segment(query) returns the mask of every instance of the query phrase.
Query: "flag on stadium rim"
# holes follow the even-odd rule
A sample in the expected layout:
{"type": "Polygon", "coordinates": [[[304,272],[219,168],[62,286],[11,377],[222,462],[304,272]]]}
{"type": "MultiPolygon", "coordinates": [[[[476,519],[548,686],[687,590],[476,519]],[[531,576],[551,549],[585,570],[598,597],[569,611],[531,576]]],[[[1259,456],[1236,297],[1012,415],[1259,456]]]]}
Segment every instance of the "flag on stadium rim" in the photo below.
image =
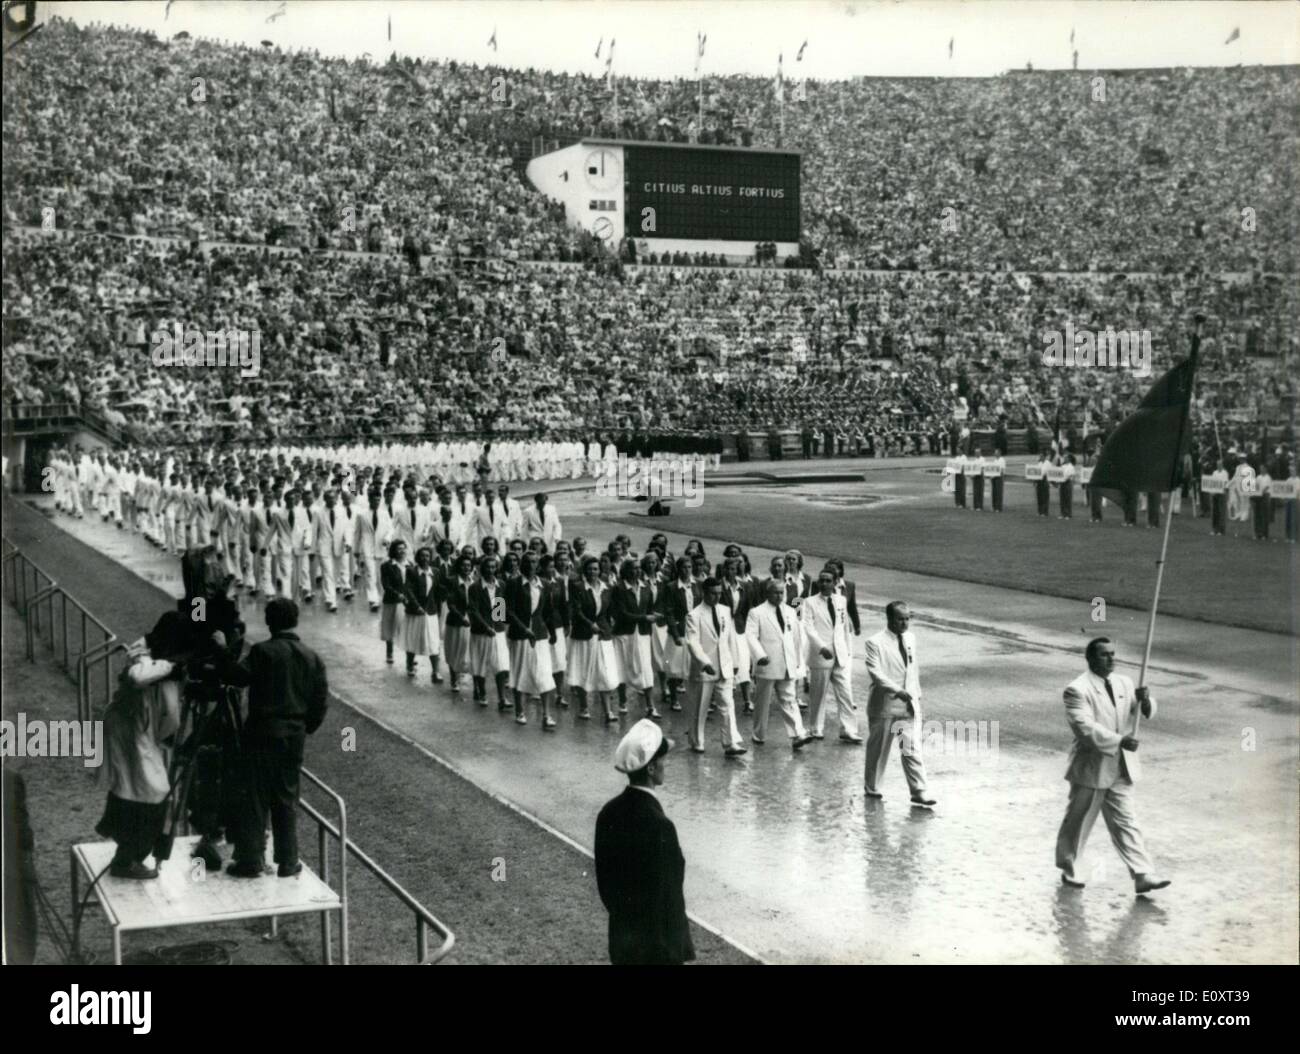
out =
{"type": "Polygon", "coordinates": [[[805,50],[808,44],[808,40],[806,39],[801,45],[796,56],[796,62],[801,62],[805,50]]]}
{"type": "Polygon", "coordinates": [[[951,59],[953,56],[955,37],[950,37],[948,48],[949,59],[951,59]]]}
{"type": "Polygon", "coordinates": [[[497,39],[497,30],[495,26],[487,43],[495,52],[498,50],[497,39]]]}
{"type": "Polygon", "coordinates": [[[614,76],[612,68],[613,66],[616,38],[611,38],[610,47],[607,54],[606,65],[607,85],[612,85],[614,76]]]}
{"type": "Polygon", "coordinates": [[[1106,442],[1093,469],[1089,485],[1117,504],[1123,505],[1125,492],[1131,495],[1171,492],[1180,484],[1183,458],[1190,449],[1191,429],[1187,427],[1198,352],[1198,341],[1194,339],[1190,355],[1163,375],[1143,398],[1136,411],[1123,420],[1106,442]]]}
{"type": "Polygon", "coordinates": [[[1225,46],[1240,38],[1240,27],[1235,27],[1225,42],[1225,46]]]}
{"type": "Polygon", "coordinates": [[[705,51],[707,35],[697,31],[697,52],[695,64],[695,73],[700,72],[701,61],[705,51]]]}
{"type": "Polygon", "coordinates": [[[779,52],[778,63],[778,68],[774,84],[774,96],[779,101],[784,102],[783,54],[779,52]]]}
{"type": "Polygon", "coordinates": [[[597,47],[595,51],[594,57],[598,59],[601,57],[601,53],[603,46],[603,35],[599,38],[597,47]]]}

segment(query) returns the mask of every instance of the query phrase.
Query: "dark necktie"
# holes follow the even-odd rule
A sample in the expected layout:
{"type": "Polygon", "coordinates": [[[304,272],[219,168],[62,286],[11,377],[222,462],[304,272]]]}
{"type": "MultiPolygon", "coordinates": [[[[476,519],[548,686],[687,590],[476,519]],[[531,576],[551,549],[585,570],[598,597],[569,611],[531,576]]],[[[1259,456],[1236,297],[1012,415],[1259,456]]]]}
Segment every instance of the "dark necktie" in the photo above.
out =
{"type": "Polygon", "coordinates": [[[444,506],[441,509],[441,515],[444,525],[444,529],[448,526],[451,514],[451,508],[444,506]]]}
{"type": "Polygon", "coordinates": [[[827,604],[832,627],[835,627],[836,620],[835,609],[832,596],[827,596],[827,604]]]}
{"type": "Polygon", "coordinates": [[[780,626],[783,633],[785,632],[786,628],[780,605],[774,605],[775,610],[778,623],[780,626]]]}
{"type": "Polygon", "coordinates": [[[296,507],[290,507],[289,512],[289,521],[292,530],[296,524],[296,507]]]}
{"type": "Polygon", "coordinates": [[[377,531],[378,523],[378,509],[374,509],[372,513],[372,525],[377,531]]]}
{"type": "Polygon", "coordinates": [[[413,529],[416,524],[416,520],[417,512],[415,508],[411,508],[411,523],[413,529]]]}
{"type": "Polygon", "coordinates": [[[1105,678],[1104,682],[1108,695],[1113,706],[1117,705],[1116,704],[1115,696],[1111,682],[1109,678],[1105,678]]]}
{"type": "Polygon", "coordinates": [[[331,527],[335,526],[335,511],[333,507],[329,507],[329,518],[331,527]]]}
{"type": "Polygon", "coordinates": [[[898,637],[900,651],[905,667],[909,664],[908,654],[904,640],[903,635],[900,633],[898,637]]]}
{"type": "Polygon", "coordinates": [[[711,610],[713,625],[715,631],[715,635],[720,636],[720,626],[716,606],[711,606],[711,610]]]}
{"type": "Polygon", "coordinates": [[[495,520],[495,509],[493,504],[490,501],[488,504],[490,522],[494,524],[495,520]]]}

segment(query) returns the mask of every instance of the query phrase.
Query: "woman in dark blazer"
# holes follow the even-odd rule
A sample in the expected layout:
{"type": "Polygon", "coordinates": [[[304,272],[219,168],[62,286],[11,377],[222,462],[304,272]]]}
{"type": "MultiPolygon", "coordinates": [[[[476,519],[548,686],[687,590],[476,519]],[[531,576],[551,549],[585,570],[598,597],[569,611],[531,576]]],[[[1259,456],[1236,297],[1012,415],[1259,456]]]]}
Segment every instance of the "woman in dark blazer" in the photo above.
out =
{"type": "Polygon", "coordinates": [[[405,541],[396,538],[388,545],[388,559],[381,565],[380,580],[382,591],[382,602],[380,626],[380,638],[386,643],[386,663],[392,665],[394,661],[394,642],[403,635],[404,610],[406,601],[405,567],[407,548],[405,541]]]}
{"type": "Polygon", "coordinates": [[[454,693],[460,693],[460,674],[471,668],[470,647],[471,639],[469,611],[474,562],[470,556],[462,554],[454,562],[453,572],[440,580],[440,599],[443,605],[445,626],[444,653],[450,676],[450,690],[454,693]]]}
{"type": "Polygon", "coordinates": [[[626,693],[630,690],[642,692],[646,716],[657,721],[661,716],[654,705],[652,694],[655,680],[651,644],[651,635],[656,616],[653,591],[641,578],[637,563],[628,559],[619,571],[619,582],[612,591],[611,608],[615,648],[620,665],[619,706],[620,713],[627,713],[626,693]]]}
{"type": "Polygon", "coordinates": [[[552,649],[555,616],[552,607],[552,593],[537,573],[537,561],[533,552],[526,552],[520,560],[520,574],[505,585],[508,645],[510,660],[509,684],[513,691],[516,723],[526,724],[525,701],[527,696],[536,695],[541,699],[543,731],[553,731],[557,724],[550,712],[550,704],[555,688],[552,664],[552,649]]]}
{"type": "Polygon", "coordinates": [[[443,683],[439,671],[439,656],[441,649],[441,636],[439,624],[439,602],[442,578],[432,559],[432,550],[426,546],[416,550],[416,563],[407,568],[404,636],[407,676],[415,677],[416,655],[428,655],[431,663],[431,681],[436,684],[443,683]]]}

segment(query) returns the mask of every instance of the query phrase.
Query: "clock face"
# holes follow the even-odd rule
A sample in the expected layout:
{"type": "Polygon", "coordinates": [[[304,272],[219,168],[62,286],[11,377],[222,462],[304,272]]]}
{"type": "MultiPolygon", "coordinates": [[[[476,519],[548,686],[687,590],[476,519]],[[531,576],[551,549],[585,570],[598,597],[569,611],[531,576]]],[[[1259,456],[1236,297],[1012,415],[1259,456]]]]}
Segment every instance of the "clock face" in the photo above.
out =
{"type": "Polygon", "coordinates": [[[612,237],[614,233],[614,227],[612,221],[607,217],[599,217],[593,225],[592,232],[599,238],[604,241],[609,241],[612,237]]]}
{"type": "Polygon", "coordinates": [[[591,189],[601,191],[610,191],[622,185],[621,163],[617,151],[609,148],[599,148],[589,152],[584,163],[584,172],[587,183],[591,189]]]}

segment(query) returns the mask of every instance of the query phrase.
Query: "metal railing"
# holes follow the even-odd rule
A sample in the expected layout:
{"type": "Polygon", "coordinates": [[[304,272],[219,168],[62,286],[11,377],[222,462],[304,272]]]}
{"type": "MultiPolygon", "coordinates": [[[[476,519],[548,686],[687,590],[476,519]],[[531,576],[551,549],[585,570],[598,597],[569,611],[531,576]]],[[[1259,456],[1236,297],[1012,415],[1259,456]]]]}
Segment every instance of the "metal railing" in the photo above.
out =
{"type": "Polygon", "coordinates": [[[0,565],[3,569],[4,592],[25,620],[26,659],[35,662],[35,640],[45,638],[60,667],[76,682],[78,720],[89,720],[98,699],[94,672],[102,664],[102,705],[107,705],[112,696],[114,675],[113,666],[117,653],[126,650],[109,628],[57,583],[55,579],[31,560],[6,538],[0,541],[0,565]],[[73,627],[79,627],[79,634],[70,633],[70,612],[73,627]]]}
{"type": "MultiPolygon", "coordinates": [[[[26,658],[35,662],[35,639],[41,635],[41,606],[46,604],[50,647],[63,669],[76,680],[78,720],[91,720],[95,699],[91,685],[93,669],[103,664],[104,706],[112,698],[114,661],[128,649],[110,630],[7,539],[0,539],[0,570],[3,574],[4,592],[26,621],[26,658]],[[80,651],[69,650],[68,604],[81,616],[80,651]],[[103,635],[103,640],[87,648],[86,633],[91,625],[103,635]],[[54,603],[60,606],[61,637],[55,638],[54,603]]],[[[347,859],[349,853],[414,915],[416,926],[416,964],[433,965],[444,959],[455,946],[455,934],[348,837],[345,799],[305,767],[301,775],[334,801],[338,815],[337,827],[300,795],[298,805],[318,826],[319,876],[328,886],[330,878],[329,838],[337,840],[340,911],[339,958],[344,965],[350,962],[347,859]],[[429,951],[430,930],[442,941],[431,955],[429,951]]],[[[327,963],[332,955],[331,914],[321,913],[322,941],[327,963]]],[[[272,933],[277,921],[272,917],[272,933]]]]}

